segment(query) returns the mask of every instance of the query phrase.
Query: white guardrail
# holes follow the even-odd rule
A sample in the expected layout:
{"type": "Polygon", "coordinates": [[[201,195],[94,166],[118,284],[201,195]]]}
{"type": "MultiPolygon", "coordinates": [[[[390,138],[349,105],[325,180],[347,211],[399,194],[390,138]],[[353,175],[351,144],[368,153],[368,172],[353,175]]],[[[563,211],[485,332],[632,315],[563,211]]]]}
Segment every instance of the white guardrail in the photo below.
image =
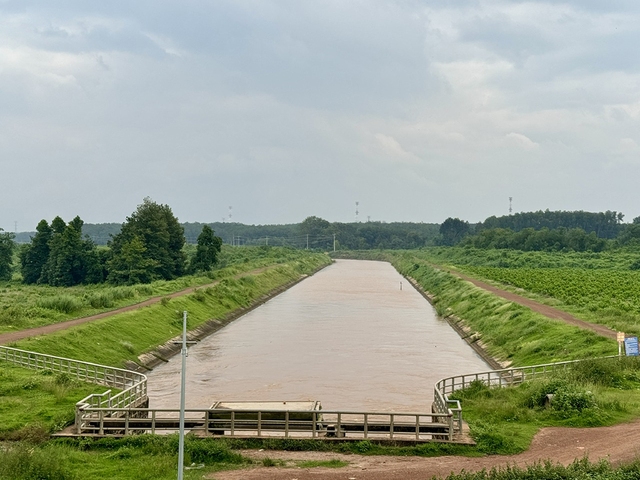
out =
{"type": "MultiPolygon", "coordinates": [[[[587,361],[583,359],[521,367],[517,367],[449,377],[439,380],[434,387],[434,400],[433,409],[434,413],[452,414],[454,418],[454,428],[456,433],[462,432],[462,407],[458,400],[449,399],[449,394],[468,387],[474,382],[480,382],[485,385],[499,388],[518,385],[525,381],[562,370],[576,363],[587,361]]],[[[608,359],[619,358],[618,356],[600,357],[600,359],[608,359]]]]}
{"type": "Polygon", "coordinates": [[[108,390],[101,394],[92,394],[76,403],[76,426],[81,415],[81,411],[88,408],[122,409],[136,407],[147,400],[147,377],[140,373],[129,370],[86,362],[8,347],[0,346],[0,359],[27,368],[37,370],[48,370],[59,373],[65,373],[81,381],[115,388],[122,391],[114,395],[108,390]]]}
{"type": "MultiPolygon", "coordinates": [[[[76,403],[76,429],[78,434],[86,433],[85,429],[103,434],[111,430],[105,423],[105,419],[125,419],[127,424],[123,429],[129,434],[129,418],[133,414],[140,425],[131,429],[140,430],[172,429],[172,419],[160,420],[156,413],[167,412],[172,417],[178,410],[159,410],[139,407],[147,401],[147,377],[138,372],[8,347],[0,346],[0,359],[26,368],[66,373],[82,381],[116,388],[122,391],[114,395],[108,390],[101,394],[92,394],[76,403]],[[143,420],[140,415],[149,419],[143,420]]],[[[518,385],[527,380],[552,373],[584,360],[569,361],[451,376],[440,380],[434,385],[434,400],[431,414],[401,413],[387,413],[322,411],[323,418],[331,417],[339,435],[341,430],[348,430],[350,424],[364,425],[364,437],[368,438],[369,418],[379,417],[370,425],[374,428],[380,416],[387,416],[388,420],[384,424],[390,427],[387,432],[393,439],[395,418],[403,420],[397,424],[405,429],[409,425],[413,425],[411,434],[419,438],[422,426],[437,423],[449,426],[445,438],[451,440],[454,434],[462,433],[462,407],[459,401],[450,399],[449,394],[469,386],[474,382],[481,382],[485,385],[497,388],[518,385]],[[341,419],[356,415],[357,421],[351,418],[345,422],[341,419]],[[408,416],[414,419],[408,422],[408,416]]],[[[235,412],[228,411],[231,416],[225,430],[243,430],[240,422],[236,425],[235,412]]],[[[210,410],[193,410],[203,414],[200,419],[210,418],[210,410]]],[[[205,432],[210,430],[209,424],[216,422],[212,419],[203,421],[205,432]]],[[[262,430],[262,421],[251,429],[262,430]]],[[[122,425],[114,425],[113,430],[122,431],[122,425]]],[[[316,419],[311,431],[317,431],[316,419]]],[[[619,358],[613,355],[605,358],[619,358]]]]}

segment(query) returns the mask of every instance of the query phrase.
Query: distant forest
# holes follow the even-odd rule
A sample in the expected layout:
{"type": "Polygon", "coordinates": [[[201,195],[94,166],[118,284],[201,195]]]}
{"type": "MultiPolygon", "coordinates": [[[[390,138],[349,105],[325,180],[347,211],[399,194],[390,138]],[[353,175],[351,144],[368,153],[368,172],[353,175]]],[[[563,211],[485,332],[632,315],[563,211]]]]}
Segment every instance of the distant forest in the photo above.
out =
{"type": "MultiPolygon", "coordinates": [[[[589,250],[598,251],[612,246],[640,243],[640,216],[631,223],[623,223],[624,215],[618,212],[546,211],[526,212],[497,217],[492,215],[482,222],[474,224],[455,218],[448,218],[442,224],[401,222],[367,222],[349,223],[331,222],[315,216],[309,217],[300,223],[275,225],[248,225],[231,222],[206,223],[226,245],[267,245],[328,250],[337,249],[411,249],[425,246],[466,244],[480,248],[509,248],[523,250],[589,250]]],[[[82,229],[83,234],[88,236],[98,245],[106,245],[112,237],[120,232],[121,224],[115,223],[85,224],[82,229]]],[[[194,244],[205,223],[182,223],[187,244],[194,244]]],[[[15,240],[19,243],[28,243],[35,232],[17,233],[15,240]]]]}
{"type": "MultiPolygon", "coordinates": [[[[439,235],[439,224],[399,222],[388,223],[376,222],[350,223],[331,223],[317,217],[310,217],[301,223],[276,225],[248,225],[231,222],[222,222],[206,223],[227,245],[261,245],[286,246],[329,250],[333,249],[334,233],[337,248],[350,249],[410,249],[435,244],[439,235]]],[[[112,235],[118,235],[122,224],[114,223],[83,224],[82,235],[87,235],[98,245],[107,245],[112,235]]],[[[195,244],[205,223],[182,223],[187,244],[195,244]]],[[[15,240],[19,243],[28,243],[35,232],[21,232],[16,235],[15,240]]]]}

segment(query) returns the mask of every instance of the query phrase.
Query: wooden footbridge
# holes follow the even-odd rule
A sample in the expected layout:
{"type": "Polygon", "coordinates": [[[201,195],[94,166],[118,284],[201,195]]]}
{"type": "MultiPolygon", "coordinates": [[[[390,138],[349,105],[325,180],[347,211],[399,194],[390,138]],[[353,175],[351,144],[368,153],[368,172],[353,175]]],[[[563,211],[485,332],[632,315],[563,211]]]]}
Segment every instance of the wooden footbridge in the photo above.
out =
{"type": "MultiPolygon", "coordinates": [[[[185,411],[185,428],[196,435],[250,438],[300,438],[350,441],[366,439],[380,441],[442,442],[473,443],[463,432],[462,409],[459,401],[449,399],[449,394],[477,382],[496,387],[512,386],[531,378],[565,368],[576,361],[491,371],[445,378],[435,385],[432,413],[376,412],[322,410],[319,402],[217,402],[207,409],[189,409],[185,411]]],[[[114,395],[110,389],[100,394],[90,395],[76,403],[74,424],[57,436],[122,436],[146,433],[170,433],[179,429],[179,409],[149,409],[146,376],[138,372],[0,346],[0,360],[33,369],[65,373],[80,380],[121,390],[114,395]]]]}

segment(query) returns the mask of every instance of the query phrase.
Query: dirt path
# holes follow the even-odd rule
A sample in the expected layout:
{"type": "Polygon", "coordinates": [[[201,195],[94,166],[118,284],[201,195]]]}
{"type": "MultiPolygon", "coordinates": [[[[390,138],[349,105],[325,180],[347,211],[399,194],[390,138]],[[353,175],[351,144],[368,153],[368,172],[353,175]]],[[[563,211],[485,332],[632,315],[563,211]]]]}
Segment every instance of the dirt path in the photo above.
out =
{"type": "MultiPolygon", "coordinates": [[[[156,296],[141,302],[98,314],[93,315],[70,320],[54,324],[13,332],[4,333],[0,334],[0,345],[4,345],[27,338],[42,335],[53,333],[86,323],[94,321],[159,303],[165,297],[174,298],[186,295],[192,293],[197,289],[201,289],[211,287],[220,283],[220,280],[211,283],[192,287],[175,292],[166,295],[156,296]]],[[[236,279],[246,275],[260,274],[271,267],[264,267],[245,272],[240,273],[231,278],[236,279]]]]}
{"type": "Polygon", "coordinates": [[[434,477],[445,477],[453,472],[458,473],[463,470],[469,472],[509,465],[523,466],[550,459],[554,462],[566,465],[587,455],[591,461],[607,459],[615,464],[631,462],[640,457],[640,419],[634,422],[609,427],[587,428],[544,428],[535,437],[528,451],[512,456],[491,456],[476,458],[449,456],[427,458],[413,457],[369,456],[349,455],[321,452],[243,451],[243,455],[259,460],[267,457],[273,460],[281,460],[294,465],[294,461],[309,460],[328,460],[337,459],[349,462],[349,466],[341,468],[287,468],[261,467],[213,474],[205,478],[220,480],[319,480],[426,480],[434,477]]]}
{"type": "Polygon", "coordinates": [[[569,324],[577,326],[581,328],[591,330],[600,335],[609,338],[616,339],[617,332],[605,326],[591,323],[581,320],[565,312],[522,296],[500,289],[490,284],[478,280],[458,272],[454,271],[450,271],[451,274],[455,275],[464,280],[468,281],[481,288],[510,301],[527,307],[549,318],[561,320],[569,324]]]}

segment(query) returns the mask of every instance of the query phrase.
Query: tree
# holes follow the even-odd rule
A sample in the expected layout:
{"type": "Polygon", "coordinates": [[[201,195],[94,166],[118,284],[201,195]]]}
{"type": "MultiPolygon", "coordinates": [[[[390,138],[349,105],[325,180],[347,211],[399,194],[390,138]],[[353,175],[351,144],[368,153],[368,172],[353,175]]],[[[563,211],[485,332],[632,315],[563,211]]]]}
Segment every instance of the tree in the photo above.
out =
{"type": "Polygon", "coordinates": [[[43,219],[38,224],[36,228],[36,233],[31,239],[31,243],[23,246],[20,252],[21,271],[23,279],[23,283],[30,284],[34,284],[38,282],[41,277],[43,268],[48,259],[50,250],[49,243],[52,236],[53,232],[47,221],[43,219]]]}
{"type": "Polygon", "coordinates": [[[209,271],[217,261],[217,257],[221,250],[222,243],[222,239],[214,234],[214,232],[208,225],[204,225],[201,232],[198,237],[196,253],[190,265],[190,271],[194,272],[199,271],[209,271]]]}
{"type": "Polygon", "coordinates": [[[0,228],[0,280],[10,280],[12,276],[13,253],[15,249],[14,234],[9,232],[4,232],[4,230],[0,228]]]}
{"type": "Polygon", "coordinates": [[[97,283],[102,281],[102,269],[100,265],[95,245],[89,238],[82,239],[82,226],[84,222],[77,215],[62,231],[56,218],[52,224],[57,224],[49,241],[49,255],[47,261],[43,267],[39,282],[55,286],[71,286],[83,283],[97,283]]]}
{"type": "Polygon", "coordinates": [[[469,233],[470,227],[468,222],[455,218],[448,217],[440,227],[440,232],[442,239],[442,245],[452,246],[458,243],[469,233]]]}
{"type": "Polygon", "coordinates": [[[153,279],[153,272],[157,266],[157,262],[145,256],[146,248],[142,240],[139,236],[134,236],[132,239],[124,242],[121,247],[118,255],[112,256],[107,262],[108,275],[107,279],[110,283],[130,285],[140,283],[150,283],[153,279]]]}
{"type": "MultiPolygon", "coordinates": [[[[186,261],[183,249],[185,242],[184,231],[168,205],[159,205],[147,197],[143,201],[122,226],[120,233],[114,236],[109,244],[112,252],[112,258],[109,265],[123,265],[127,256],[132,254],[131,250],[134,246],[141,258],[149,262],[138,263],[138,267],[142,266],[146,271],[146,275],[139,275],[150,281],[157,279],[172,279],[184,274],[186,261]],[[140,240],[144,249],[140,250],[136,245],[136,236],[140,240]]],[[[112,279],[121,277],[109,274],[112,279]]]]}
{"type": "Polygon", "coordinates": [[[308,216],[299,226],[299,230],[301,234],[306,235],[316,236],[325,235],[328,233],[327,230],[331,225],[328,221],[316,216],[308,216]]]}

